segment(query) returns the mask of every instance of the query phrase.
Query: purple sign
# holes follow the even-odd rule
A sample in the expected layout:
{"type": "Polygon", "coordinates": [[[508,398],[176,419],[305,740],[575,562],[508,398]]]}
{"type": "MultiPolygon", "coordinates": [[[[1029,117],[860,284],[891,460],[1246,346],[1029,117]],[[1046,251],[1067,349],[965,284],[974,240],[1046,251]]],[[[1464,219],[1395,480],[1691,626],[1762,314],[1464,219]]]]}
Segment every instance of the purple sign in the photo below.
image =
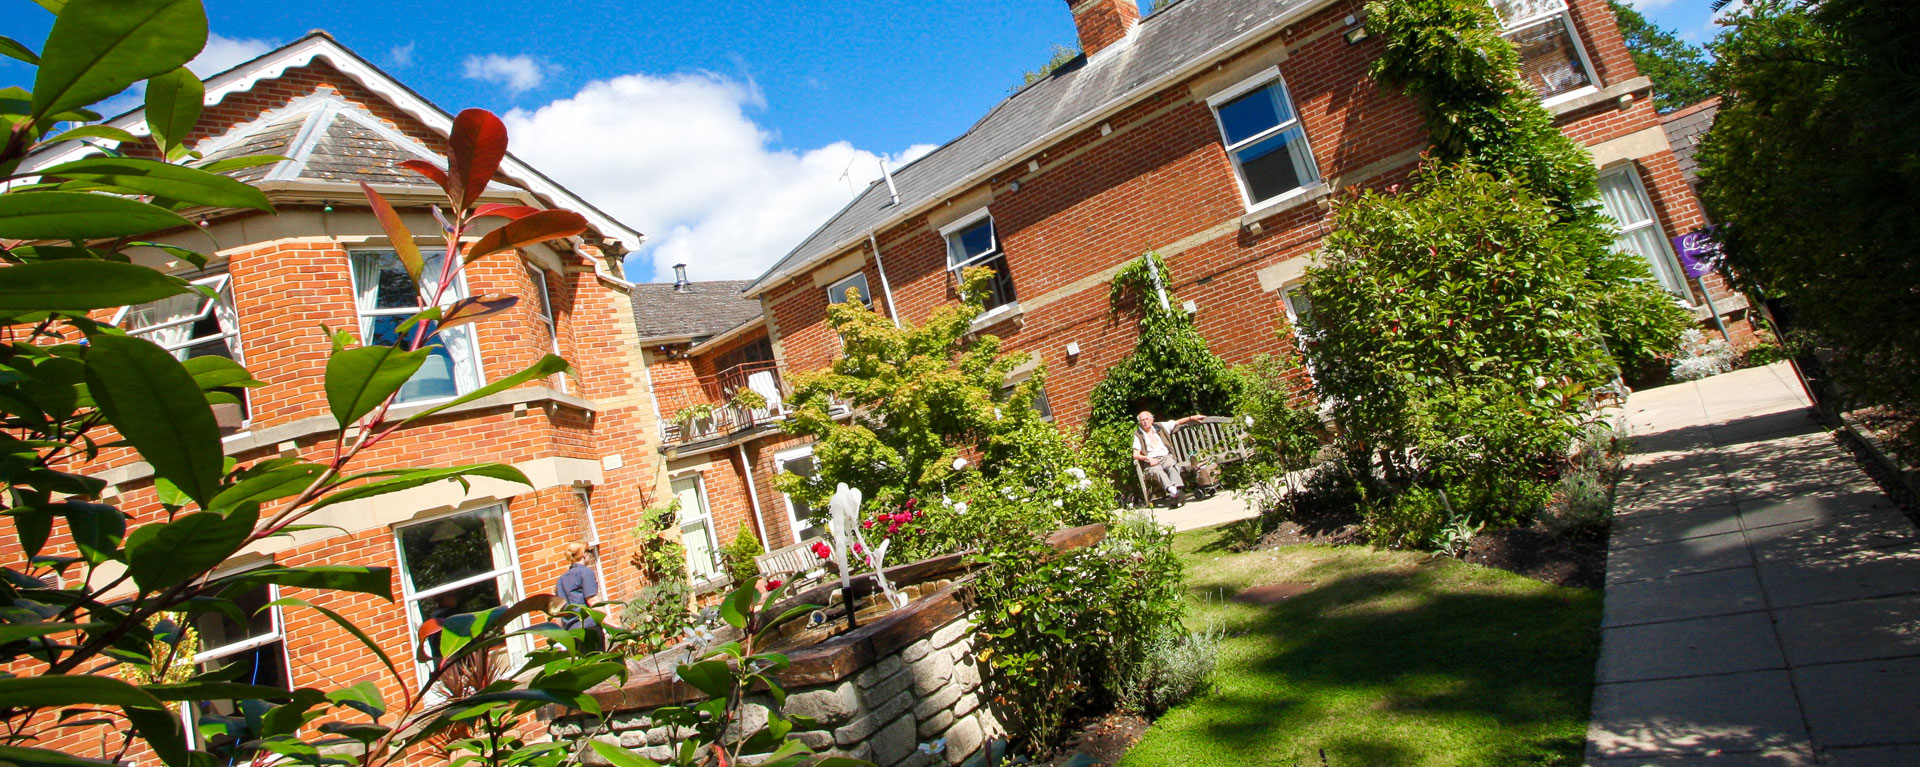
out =
{"type": "Polygon", "coordinates": [[[1701,279],[1715,270],[1721,257],[1720,244],[1713,240],[1709,229],[1673,237],[1672,242],[1686,276],[1690,279],[1701,279]]]}

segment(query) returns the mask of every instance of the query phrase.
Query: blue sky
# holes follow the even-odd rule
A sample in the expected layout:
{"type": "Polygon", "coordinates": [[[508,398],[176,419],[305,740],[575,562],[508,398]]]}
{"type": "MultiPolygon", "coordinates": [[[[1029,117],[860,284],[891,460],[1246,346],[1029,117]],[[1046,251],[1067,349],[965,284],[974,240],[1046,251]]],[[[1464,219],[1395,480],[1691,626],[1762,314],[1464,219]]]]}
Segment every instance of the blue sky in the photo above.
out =
{"type": "MultiPolygon", "coordinates": [[[[553,0],[538,3],[333,0],[207,0],[214,38],[195,69],[206,76],[320,27],[449,111],[482,106],[507,116],[515,153],[650,236],[650,245],[627,264],[631,278],[660,279],[674,262],[687,261],[696,280],[754,277],[877,175],[881,157],[897,166],[958,135],[1008,93],[1023,72],[1047,60],[1052,43],[1074,44],[1074,29],[1065,0],[804,3],[665,0],[646,4],[553,0]]],[[[1696,41],[1711,37],[1709,0],[1634,0],[1650,17],[1696,41]]],[[[27,0],[1,0],[0,33],[37,48],[52,18],[27,0]]],[[[29,67],[0,58],[0,85],[28,84],[29,67]]]]}

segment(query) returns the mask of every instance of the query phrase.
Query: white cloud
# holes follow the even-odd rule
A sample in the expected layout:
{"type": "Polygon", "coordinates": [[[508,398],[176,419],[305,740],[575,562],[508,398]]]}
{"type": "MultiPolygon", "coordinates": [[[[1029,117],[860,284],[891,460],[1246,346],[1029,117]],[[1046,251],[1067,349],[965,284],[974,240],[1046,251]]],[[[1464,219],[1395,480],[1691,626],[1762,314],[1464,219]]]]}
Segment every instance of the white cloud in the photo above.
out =
{"type": "Polygon", "coordinates": [[[188,69],[204,79],[262,55],[278,47],[278,43],[269,40],[228,38],[215,33],[209,35],[206,45],[198,56],[187,64],[188,69]]]}
{"type": "Polygon", "coordinates": [[[410,67],[413,63],[413,59],[416,43],[410,40],[407,44],[391,46],[389,53],[389,58],[395,68],[410,67]]]}
{"type": "MultiPolygon", "coordinates": [[[[670,279],[672,263],[686,262],[694,280],[739,279],[756,277],[880,175],[880,155],[841,141],[806,150],[774,147],[772,133],[755,123],[746,110],[766,106],[754,85],[710,73],[657,77],[635,74],[591,83],[574,95],[531,110],[517,109],[505,115],[515,154],[649,238],[649,244],[628,261],[629,278],[641,281],[670,279]]],[[[932,151],[932,145],[917,145],[885,159],[897,166],[932,151]]]]}
{"type": "Polygon", "coordinates": [[[505,56],[498,54],[489,54],[485,56],[469,56],[464,60],[465,78],[501,84],[511,93],[517,94],[538,86],[544,81],[547,68],[528,54],[505,56]]]}

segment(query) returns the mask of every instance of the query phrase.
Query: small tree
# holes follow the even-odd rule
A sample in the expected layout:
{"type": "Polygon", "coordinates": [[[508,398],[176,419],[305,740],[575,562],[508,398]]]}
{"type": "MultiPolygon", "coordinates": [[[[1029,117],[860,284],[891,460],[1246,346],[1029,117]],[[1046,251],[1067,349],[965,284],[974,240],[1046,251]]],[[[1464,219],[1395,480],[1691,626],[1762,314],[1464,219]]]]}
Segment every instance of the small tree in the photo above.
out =
{"type": "Polygon", "coordinates": [[[1042,365],[1029,379],[1008,388],[1006,378],[1029,358],[1025,354],[1002,354],[997,336],[970,333],[969,321],[980,313],[990,271],[982,268],[964,272],[960,304],[938,308],[924,324],[895,326],[857,301],[829,306],[829,322],[844,341],[843,353],[830,368],[795,378],[792,416],[782,424],[787,433],[814,438],[815,473],[807,478],[783,471],[775,486],[809,508],[825,510],[837,485],[860,489],[871,526],[886,525],[892,561],[976,546],[984,539],[1019,537],[1104,518],[1111,507],[1111,496],[1089,484],[1077,448],[1032,406],[1047,373],[1042,365]],[[843,420],[833,416],[839,403],[853,408],[843,420]]]}
{"type": "Polygon", "coordinates": [[[724,565],[729,575],[736,584],[748,584],[754,581],[759,575],[756,558],[766,553],[764,547],[747,523],[743,521],[731,542],[723,549],[722,556],[724,565]]]}

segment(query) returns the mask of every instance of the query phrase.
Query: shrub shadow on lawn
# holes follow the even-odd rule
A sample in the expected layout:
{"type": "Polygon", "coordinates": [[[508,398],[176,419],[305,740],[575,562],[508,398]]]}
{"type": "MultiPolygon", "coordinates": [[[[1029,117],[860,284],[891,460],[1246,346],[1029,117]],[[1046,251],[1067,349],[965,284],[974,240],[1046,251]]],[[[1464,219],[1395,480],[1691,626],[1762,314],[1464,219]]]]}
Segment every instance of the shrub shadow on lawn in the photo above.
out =
{"type": "Polygon", "coordinates": [[[1358,552],[1307,567],[1286,579],[1319,581],[1317,588],[1273,605],[1222,605],[1202,610],[1235,635],[1223,656],[1219,691],[1164,720],[1169,743],[1156,743],[1153,732],[1126,765],[1319,765],[1323,747],[1329,767],[1421,764],[1578,765],[1582,754],[1598,644],[1599,594],[1591,591],[1555,588],[1454,562],[1358,552]],[[1374,564],[1371,570],[1350,573],[1356,561],[1374,564]]]}

